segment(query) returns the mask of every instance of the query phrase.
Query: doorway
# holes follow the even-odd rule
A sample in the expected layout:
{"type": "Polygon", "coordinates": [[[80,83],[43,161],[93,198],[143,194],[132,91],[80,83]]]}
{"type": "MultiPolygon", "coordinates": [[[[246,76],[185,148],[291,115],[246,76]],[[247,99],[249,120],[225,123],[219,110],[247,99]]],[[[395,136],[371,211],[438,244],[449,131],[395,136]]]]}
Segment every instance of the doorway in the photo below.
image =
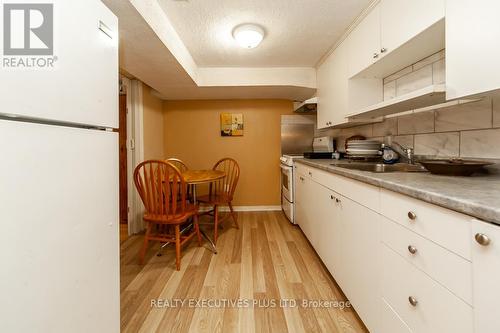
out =
{"type": "Polygon", "coordinates": [[[121,93],[119,97],[119,188],[120,216],[120,241],[125,241],[128,237],[128,214],[129,210],[128,203],[128,192],[127,169],[127,94],[121,93]]]}

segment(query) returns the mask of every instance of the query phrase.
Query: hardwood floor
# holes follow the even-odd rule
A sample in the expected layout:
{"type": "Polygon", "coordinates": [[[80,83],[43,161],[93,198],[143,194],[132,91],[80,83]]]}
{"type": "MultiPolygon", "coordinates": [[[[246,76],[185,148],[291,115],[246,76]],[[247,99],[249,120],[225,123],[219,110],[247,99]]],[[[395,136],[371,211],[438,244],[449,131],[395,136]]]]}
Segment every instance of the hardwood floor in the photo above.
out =
{"type": "Polygon", "coordinates": [[[302,300],[346,301],[344,296],[298,227],[292,226],[280,212],[238,212],[240,229],[232,228],[229,220],[221,231],[217,245],[219,254],[213,255],[206,247],[197,247],[197,242],[193,241],[183,249],[181,271],[175,271],[175,254],[171,246],[162,251],[163,255],[158,258],[159,243],[154,243],[150,246],[144,266],[138,265],[138,252],[142,242],[143,236],[133,236],[121,244],[121,332],[258,332],[368,332],[352,308],[302,306],[302,300]],[[280,306],[280,299],[297,299],[297,306],[280,306]],[[240,300],[242,307],[228,306],[228,300],[240,300]],[[193,306],[196,300],[203,303],[197,307],[193,306]],[[179,305],[180,300],[185,300],[184,306],[179,305]]]}

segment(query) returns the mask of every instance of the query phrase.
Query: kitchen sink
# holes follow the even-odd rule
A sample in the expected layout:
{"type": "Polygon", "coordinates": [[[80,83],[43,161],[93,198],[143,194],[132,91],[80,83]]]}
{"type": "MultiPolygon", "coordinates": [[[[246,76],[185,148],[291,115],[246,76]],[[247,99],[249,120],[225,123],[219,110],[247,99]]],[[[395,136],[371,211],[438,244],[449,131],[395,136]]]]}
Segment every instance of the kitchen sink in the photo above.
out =
{"type": "Polygon", "coordinates": [[[419,165],[404,163],[389,164],[375,163],[361,163],[357,163],[339,164],[330,164],[334,166],[341,168],[379,173],[394,172],[428,172],[423,166],[419,165]]]}

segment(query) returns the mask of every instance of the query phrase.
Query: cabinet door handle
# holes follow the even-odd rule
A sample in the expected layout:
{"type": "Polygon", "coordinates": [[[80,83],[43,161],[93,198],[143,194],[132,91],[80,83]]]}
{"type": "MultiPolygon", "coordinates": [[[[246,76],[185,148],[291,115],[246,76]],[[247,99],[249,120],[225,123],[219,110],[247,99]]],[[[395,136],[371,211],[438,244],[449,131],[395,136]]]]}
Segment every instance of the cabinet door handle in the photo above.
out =
{"type": "Polygon", "coordinates": [[[415,246],[409,245],[408,247],[408,251],[412,254],[416,254],[418,250],[417,249],[415,246]]]}
{"type": "Polygon", "coordinates": [[[409,303],[414,307],[416,307],[418,303],[417,299],[415,297],[411,296],[408,299],[409,303]]]}
{"type": "Polygon", "coordinates": [[[476,242],[483,246],[488,246],[491,242],[491,241],[487,235],[481,233],[477,233],[475,236],[475,238],[476,242]]]}
{"type": "Polygon", "coordinates": [[[378,53],[374,53],[373,56],[374,59],[378,58],[379,54],[378,53]]]}
{"type": "Polygon", "coordinates": [[[332,200],[335,199],[335,198],[332,194],[330,197],[332,200]]]}
{"type": "Polygon", "coordinates": [[[308,172],[309,176],[312,176],[312,172],[308,172]]]}
{"type": "Polygon", "coordinates": [[[340,199],[336,198],[335,201],[336,199],[336,203],[340,203],[342,201],[340,199]]]}
{"type": "Polygon", "coordinates": [[[304,181],[304,178],[303,177],[299,177],[300,180],[303,181],[304,181]]]}
{"type": "Polygon", "coordinates": [[[415,213],[411,211],[409,213],[408,211],[408,215],[407,213],[409,219],[411,220],[415,220],[417,217],[416,213],[415,213]]]}
{"type": "Polygon", "coordinates": [[[384,53],[388,50],[385,48],[381,48],[380,52],[383,53],[384,53]]]}

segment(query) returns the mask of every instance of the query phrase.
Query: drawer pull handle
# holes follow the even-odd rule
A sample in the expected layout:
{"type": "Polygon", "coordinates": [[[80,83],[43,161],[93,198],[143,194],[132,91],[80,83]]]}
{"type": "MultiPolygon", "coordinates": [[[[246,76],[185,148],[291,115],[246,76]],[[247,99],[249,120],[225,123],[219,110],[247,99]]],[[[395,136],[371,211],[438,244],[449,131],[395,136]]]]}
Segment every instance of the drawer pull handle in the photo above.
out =
{"type": "Polygon", "coordinates": [[[417,249],[415,246],[409,245],[408,247],[408,251],[412,254],[416,254],[418,250],[417,249]]]}
{"type": "Polygon", "coordinates": [[[332,200],[335,199],[335,198],[332,194],[330,197],[332,200]]]}
{"type": "Polygon", "coordinates": [[[304,178],[302,177],[299,178],[301,179],[299,180],[304,181],[304,178]]]}
{"type": "Polygon", "coordinates": [[[415,297],[411,296],[408,299],[410,304],[414,307],[416,307],[418,303],[417,299],[415,297]]]}
{"type": "Polygon", "coordinates": [[[411,211],[409,212],[408,213],[408,218],[411,220],[415,220],[417,217],[416,213],[415,213],[411,211]]]}
{"type": "Polygon", "coordinates": [[[336,198],[335,201],[336,199],[336,203],[340,203],[342,201],[340,199],[336,198]]]}
{"type": "Polygon", "coordinates": [[[488,246],[490,243],[491,242],[488,236],[484,234],[480,233],[478,233],[475,235],[475,239],[477,242],[478,243],[483,246],[488,246]]]}
{"type": "Polygon", "coordinates": [[[312,176],[312,172],[308,172],[309,176],[312,176]]]}

